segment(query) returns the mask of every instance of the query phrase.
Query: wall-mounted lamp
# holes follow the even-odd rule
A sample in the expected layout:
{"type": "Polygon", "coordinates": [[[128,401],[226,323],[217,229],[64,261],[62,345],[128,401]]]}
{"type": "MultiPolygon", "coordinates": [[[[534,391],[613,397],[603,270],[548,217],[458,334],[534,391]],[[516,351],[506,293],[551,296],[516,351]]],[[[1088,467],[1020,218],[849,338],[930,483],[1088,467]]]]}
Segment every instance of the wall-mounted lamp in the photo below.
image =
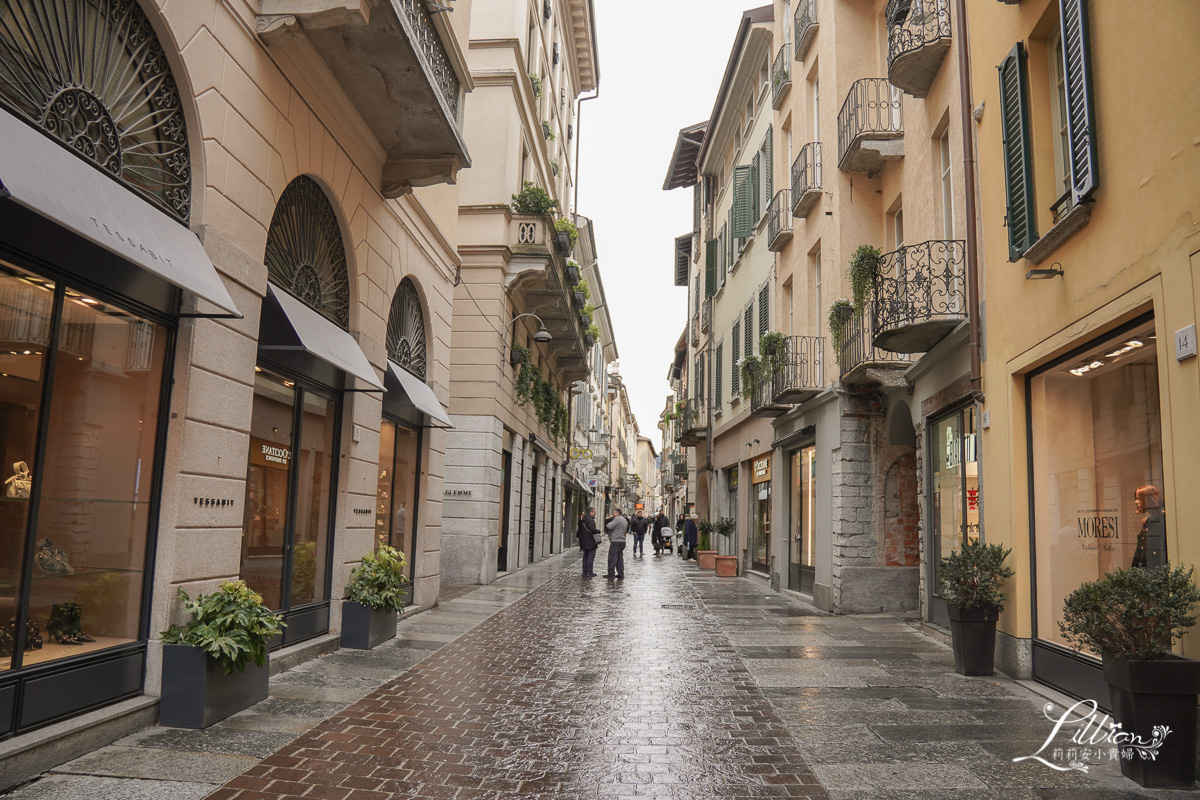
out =
{"type": "Polygon", "coordinates": [[[502,361],[507,347],[508,333],[517,320],[523,317],[532,317],[538,321],[539,327],[532,337],[533,341],[542,343],[551,341],[553,337],[545,327],[543,322],[537,315],[530,313],[524,313],[514,317],[506,327],[502,339],[502,361]]]}
{"type": "Polygon", "coordinates": [[[1049,279],[1063,276],[1064,272],[1061,263],[1056,261],[1052,263],[1049,268],[1032,268],[1026,274],[1026,279],[1049,279]]]}
{"type": "MultiPolygon", "coordinates": [[[[448,11],[452,12],[454,9],[433,0],[426,0],[425,5],[427,12],[431,15],[448,11]]],[[[449,2],[453,2],[453,0],[448,0],[449,2]]]]}

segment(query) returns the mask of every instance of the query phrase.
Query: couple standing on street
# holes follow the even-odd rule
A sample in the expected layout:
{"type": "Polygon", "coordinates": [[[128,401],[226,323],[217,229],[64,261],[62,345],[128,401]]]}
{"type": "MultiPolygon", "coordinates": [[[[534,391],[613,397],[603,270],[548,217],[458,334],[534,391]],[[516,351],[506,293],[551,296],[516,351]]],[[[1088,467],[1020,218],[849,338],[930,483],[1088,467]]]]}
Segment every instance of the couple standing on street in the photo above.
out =
{"type": "MultiPolygon", "coordinates": [[[[643,540],[648,524],[640,512],[632,522],[622,514],[620,509],[616,508],[611,516],[604,521],[610,545],[608,556],[608,573],[603,577],[624,579],[624,564],[623,555],[628,531],[632,528],[635,533],[635,553],[640,545],[644,547],[643,540]]],[[[596,509],[592,506],[580,519],[577,530],[577,534],[583,554],[583,577],[597,577],[593,570],[596,551],[601,541],[601,535],[595,522],[596,509]]]]}

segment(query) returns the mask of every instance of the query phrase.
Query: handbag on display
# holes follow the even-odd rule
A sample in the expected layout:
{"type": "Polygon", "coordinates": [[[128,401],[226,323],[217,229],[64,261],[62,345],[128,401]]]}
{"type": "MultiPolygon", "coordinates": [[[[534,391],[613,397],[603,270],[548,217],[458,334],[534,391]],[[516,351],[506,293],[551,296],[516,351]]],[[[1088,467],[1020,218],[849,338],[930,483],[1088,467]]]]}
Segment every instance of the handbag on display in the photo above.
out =
{"type": "Polygon", "coordinates": [[[5,495],[10,498],[27,498],[31,495],[32,475],[25,460],[13,463],[14,474],[5,481],[6,486],[5,495]]]}
{"type": "Polygon", "coordinates": [[[73,575],[74,571],[65,552],[60,548],[55,548],[50,538],[43,538],[37,542],[35,554],[35,561],[38,568],[49,574],[66,576],[73,575]]]}

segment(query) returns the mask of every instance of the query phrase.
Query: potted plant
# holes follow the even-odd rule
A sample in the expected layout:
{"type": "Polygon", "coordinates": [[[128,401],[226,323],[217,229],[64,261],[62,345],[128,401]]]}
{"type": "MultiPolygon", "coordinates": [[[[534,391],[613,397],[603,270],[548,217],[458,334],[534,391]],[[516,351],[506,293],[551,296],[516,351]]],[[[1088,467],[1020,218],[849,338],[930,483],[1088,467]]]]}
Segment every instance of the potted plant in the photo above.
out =
{"type": "Polygon", "coordinates": [[[782,371],[785,364],[786,336],[779,332],[769,332],[761,335],[759,346],[764,374],[775,376],[782,371]]]}
{"type": "Polygon", "coordinates": [[[1193,582],[1193,568],[1163,566],[1151,569],[1139,568],[1119,569],[1081,586],[1066,598],[1060,629],[1069,642],[1102,655],[1114,718],[1125,733],[1134,737],[1127,745],[1160,744],[1147,754],[1136,746],[1137,757],[1121,759],[1122,774],[1143,786],[1193,788],[1195,782],[1197,695],[1200,691],[1200,662],[1172,655],[1171,648],[1198,619],[1193,607],[1200,601],[1200,592],[1193,582]]]}
{"type": "Polygon", "coordinates": [[[551,159],[551,166],[552,172],[555,177],[559,177],[561,170],[560,162],[556,159],[551,159]]]}
{"type": "Polygon", "coordinates": [[[836,354],[840,354],[841,349],[845,343],[850,321],[855,311],[853,304],[847,299],[842,298],[835,301],[830,308],[828,320],[832,344],[836,354]]]}
{"type": "Polygon", "coordinates": [[[854,307],[859,312],[863,309],[867,295],[870,290],[877,275],[881,257],[881,251],[877,248],[865,244],[859,246],[850,260],[849,270],[854,307]]]}
{"type": "Polygon", "coordinates": [[[564,217],[560,217],[555,222],[555,239],[556,245],[560,252],[566,255],[570,255],[579,238],[578,228],[571,220],[564,217]]]}
{"type": "Polygon", "coordinates": [[[342,609],[341,647],[355,649],[371,649],[396,635],[397,614],[406,605],[403,599],[404,588],[409,582],[404,573],[406,562],[403,553],[387,545],[381,545],[377,553],[364,553],[359,566],[351,570],[351,579],[346,586],[342,609]]]}
{"type": "Polygon", "coordinates": [[[540,98],[543,90],[543,83],[541,77],[535,73],[529,73],[528,76],[534,92],[535,98],[540,98]]]}
{"type": "Polygon", "coordinates": [[[753,355],[744,356],[740,363],[740,390],[743,397],[748,400],[753,396],[755,386],[762,372],[762,364],[759,358],[753,355]]]}
{"type": "Polygon", "coordinates": [[[269,641],[280,633],[285,625],[243,581],[226,582],[216,592],[193,599],[181,587],[178,594],[191,618],[185,625],[172,625],[161,634],[163,641],[162,688],[160,703],[160,724],[168,727],[205,728],[267,698],[269,693],[269,641]]]}
{"type": "Polygon", "coordinates": [[[549,122],[544,119],[541,123],[545,139],[549,141],[552,141],[556,138],[549,122]]]}
{"type": "Polygon", "coordinates": [[[566,266],[564,271],[568,285],[574,285],[580,281],[580,265],[574,259],[567,259],[566,266]]]}
{"type": "Polygon", "coordinates": [[[994,671],[995,632],[998,615],[1003,611],[1005,597],[1001,583],[1015,573],[1003,563],[1011,551],[997,544],[987,545],[978,539],[969,539],[964,545],[941,559],[938,572],[939,594],[948,606],[956,671],[961,675],[990,676],[994,671]]]}
{"type": "Polygon", "coordinates": [[[557,208],[558,202],[552,199],[546,191],[529,181],[524,181],[522,189],[519,193],[512,195],[511,208],[515,214],[528,215],[542,215],[547,214],[557,208]]]}
{"type": "MultiPolygon", "coordinates": [[[[738,557],[734,555],[716,555],[715,560],[715,572],[718,577],[736,577],[738,573],[738,557]]],[[[735,531],[735,520],[729,517],[717,518],[713,526],[714,532],[725,538],[727,551],[729,541],[735,531]]]]}
{"type": "Polygon", "coordinates": [[[697,523],[698,539],[696,552],[698,567],[705,570],[715,569],[717,551],[710,548],[715,525],[708,518],[701,518],[697,523]]]}

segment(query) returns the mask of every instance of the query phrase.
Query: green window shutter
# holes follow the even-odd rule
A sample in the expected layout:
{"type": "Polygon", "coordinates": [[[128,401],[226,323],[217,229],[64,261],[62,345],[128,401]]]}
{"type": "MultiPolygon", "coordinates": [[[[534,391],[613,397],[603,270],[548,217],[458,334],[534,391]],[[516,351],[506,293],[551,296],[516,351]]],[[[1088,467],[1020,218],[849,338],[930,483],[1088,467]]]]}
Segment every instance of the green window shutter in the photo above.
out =
{"type": "Polygon", "coordinates": [[[751,304],[745,310],[743,330],[744,332],[744,354],[747,358],[753,354],[753,305],[751,304]]]}
{"type": "Polygon", "coordinates": [[[1059,0],[1062,35],[1068,134],[1070,152],[1068,156],[1071,178],[1072,201],[1075,205],[1091,194],[1097,186],[1097,152],[1095,136],[1095,123],[1090,64],[1090,40],[1088,28],[1087,0],[1059,0]]]}
{"type": "Polygon", "coordinates": [[[740,371],[737,367],[737,363],[740,353],[740,321],[735,321],[732,326],[731,343],[731,399],[740,393],[740,371]]]}
{"type": "Polygon", "coordinates": [[[1022,45],[1018,42],[999,67],[1001,118],[1007,206],[1007,222],[1011,261],[1016,262],[1037,239],[1033,187],[1032,164],[1028,119],[1029,111],[1025,55],[1022,45]]]}
{"type": "Polygon", "coordinates": [[[773,128],[769,124],[764,140],[764,148],[766,156],[764,169],[765,195],[768,205],[774,196],[773,179],[773,128]]]}
{"type": "Polygon", "coordinates": [[[753,222],[751,218],[753,199],[753,166],[744,165],[735,167],[732,181],[733,201],[732,210],[733,220],[732,237],[737,238],[746,238],[753,234],[753,222]]]}
{"type": "Polygon", "coordinates": [[[752,227],[756,227],[761,214],[760,205],[760,194],[762,161],[760,152],[756,152],[752,160],[751,181],[752,186],[751,193],[752,200],[751,205],[751,211],[752,227]]]}
{"type": "Polygon", "coordinates": [[[719,286],[723,286],[725,282],[729,266],[726,243],[728,231],[727,226],[723,224],[718,237],[719,286]]]}
{"type": "Polygon", "coordinates": [[[733,234],[734,222],[734,210],[732,206],[728,209],[728,218],[727,223],[729,234],[725,240],[726,250],[726,258],[727,262],[731,268],[735,262],[737,250],[737,242],[736,238],[733,234]]]}
{"type": "Polygon", "coordinates": [[[675,269],[674,280],[675,286],[688,286],[691,256],[692,235],[688,234],[675,238],[675,269]]]}
{"type": "Polygon", "coordinates": [[[769,308],[769,285],[765,285],[760,289],[759,296],[759,337],[768,332],[769,308]]]}
{"type": "Polygon", "coordinates": [[[714,374],[715,382],[714,398],[715,400],[715,409],[719,411],[722,405],[723,356],[723,343],[717,345],[716,354],[716,362],[714,374]]]}
{"type": "Polygon", "coordinates": [[[717,240],[711,239],[706,241],[705,288],[705,297],[711,297],[717,292],[717,240]]]}

